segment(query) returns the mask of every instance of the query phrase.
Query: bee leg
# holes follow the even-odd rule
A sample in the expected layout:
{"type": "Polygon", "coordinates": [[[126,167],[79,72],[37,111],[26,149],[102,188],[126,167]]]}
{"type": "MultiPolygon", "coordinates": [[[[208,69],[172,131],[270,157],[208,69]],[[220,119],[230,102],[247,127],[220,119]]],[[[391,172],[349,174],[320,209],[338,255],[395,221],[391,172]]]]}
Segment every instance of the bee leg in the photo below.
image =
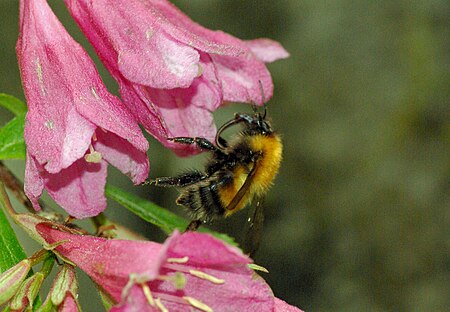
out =
{"type": "Polygon", "coordinates": [[[221,149],[228,147],[228,142],[226,140],[219,136],[217,139],[217,142],[219,142],[215,144],[221,144],[219,145],[223,148],[221,149]]]}
{"type": "Polygon", "coordinates": [[[191,231],[195,231],[199,228],[202,223],[202,221],[197,219],[198,220],[192,220],[189,224],[185,230],[185,232],[191,231]]]}
{"type": "Polygon", "coordinates": [[[172,141],[178,143],[191,145],[192,144],[196,144],[198,148],[202,149],[203,150],[207,150],[216,152],[220,152],[220,151],[215,145],[205,138],[197,137],[177,137],[173,138],[168,138],[169,141],[172,141]]]}
{"type": "Polygon", "coordinates": [[[162,177],[153,179],[148,181],[146,184],[148,184],[160,187],[183,187],[202,180],[208,177],[204,174],[198,171],[193,171],[178,176],[176,177],[162,177]]]}

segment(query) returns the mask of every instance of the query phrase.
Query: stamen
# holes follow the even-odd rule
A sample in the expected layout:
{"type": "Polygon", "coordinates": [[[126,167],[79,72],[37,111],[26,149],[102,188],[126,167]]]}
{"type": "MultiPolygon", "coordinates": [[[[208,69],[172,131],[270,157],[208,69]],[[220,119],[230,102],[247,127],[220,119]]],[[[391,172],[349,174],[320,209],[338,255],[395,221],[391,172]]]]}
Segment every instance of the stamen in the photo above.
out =
{"type": "Polygon", "coordinates": [[[209,306],[202,302],[194,298],[186,296],[183,296],[185,297],[181,297],[185,300],[191,305],[196,308],[205,312],[213,312],[212,308],[209,307],[209,306]]]}
{"type": "Polygon", "coordinates": [[[189,271],[186,266],[181,265],[177,264],[165,263],[167,264],[163,264],[163,267],[171,270],[176,271],[187,273],[189,273],[189,271]]]}
{"type": "Polygon", "coordinates": [[[162,303],[160,299],[161,298],[156,298],[155,301],[157,308],[162,312],[169,312],[169,311],[162,303]]]}
{"type": "Polygon", "coordinates": [[[190,257],[186,256],[182,258],[169,258],[168,257],[167,262],[172,263],[182,263],[180,264],[187,263],[189,259],[189,258],[190,257]]]}
{"type": "Polygon", "coordinates": [[[269,273],[269,272],[266,268],[256,264],[252,263],[247,265],[250,269],[252,269],[256,271],[263,271],[261,272],[269,273]]]}
{"type": "Polygon", "coordinates": [[[184,296],[185,297],[180,297],[164,293],[162,293],[154,292],[156,298],[154,301],[155,305],[162,311],[165,312],[169,310],[163,305],[161,300],[169,302],[171,302],[184,305],[188,304],[202,311],[207,312],[213,312],[213,309],[211,308],[207,305],[199,300],[192,297],[184,296]]]}
{"type": "Polygon", "coordinates": [[[86,154],[84,157],[86,161],[86,162],[91,163],[100,163],[102,159],[102,154],[94,150],[94,148],[91,143],[91,145],[89,147],[89,154],[86,154]]]}
{"type": "Polygon", "coordinates": [[[148,285],[146,284],[141,284],[141,286],[143,290],[145,296],[148,302],[151,306],[155,306],[155,302],[152,295],[151,291],[148,285]]]}
{"type": "Polygon", "coordinates": [[[218,278],[201,271],[195,270],[189,270],[189,272],[190,274],[199,278],[207,280],[215,284],[224,284],[225,282],[225,280],[221,279],[218,278]]]}

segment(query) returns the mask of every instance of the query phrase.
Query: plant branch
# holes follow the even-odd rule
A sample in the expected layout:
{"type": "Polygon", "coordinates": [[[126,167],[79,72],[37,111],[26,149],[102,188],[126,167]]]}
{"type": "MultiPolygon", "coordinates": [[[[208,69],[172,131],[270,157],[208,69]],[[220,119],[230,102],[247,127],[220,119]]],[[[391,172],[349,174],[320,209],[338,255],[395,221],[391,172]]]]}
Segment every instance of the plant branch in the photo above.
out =
{"type": "Polygon", "coordinates": [[[24,188],[22,182],[6,167],[2,161],[0,161],[0,179],[5,185],[13,194],[16,199],[31,212],[36,213],[31,202],[27,197],[24,192],[24,188]]]}

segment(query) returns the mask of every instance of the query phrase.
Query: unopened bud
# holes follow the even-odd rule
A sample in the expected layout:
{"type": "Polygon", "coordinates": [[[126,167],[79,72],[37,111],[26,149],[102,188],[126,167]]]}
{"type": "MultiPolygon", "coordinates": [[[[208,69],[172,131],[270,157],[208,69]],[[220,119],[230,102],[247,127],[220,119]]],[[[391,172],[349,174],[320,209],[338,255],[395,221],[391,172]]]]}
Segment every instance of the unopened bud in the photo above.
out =
{"type": "Polygon", "coordinates": [[[21,261],[17,264],[0,275],[0,305],[1,305],[8,301],[16,292],[21,284],[25,279],[28,273],[31,268],[30,259],[26,259],[21,261]]]}
{"type": "Polygon", "coordinates": [[[44,274],[38,272],[32,276],[27,279],[23,282],[13,298],[10,303],[11,310],[18,310],[22,311],[27,307],[32,307],[35,299],[38,294],[43,282],[44,278],[44,274]]]}
{"type": "Polygon", "coordinates": [[[54,283],[49,294],[53,305],[58,306],[65,300],[66,296],[71,294],[73,298],[77,298],[78,286],[75,271],[73,266],[65,264],[61,270],[57,275],[55,279],[54,283]]]}

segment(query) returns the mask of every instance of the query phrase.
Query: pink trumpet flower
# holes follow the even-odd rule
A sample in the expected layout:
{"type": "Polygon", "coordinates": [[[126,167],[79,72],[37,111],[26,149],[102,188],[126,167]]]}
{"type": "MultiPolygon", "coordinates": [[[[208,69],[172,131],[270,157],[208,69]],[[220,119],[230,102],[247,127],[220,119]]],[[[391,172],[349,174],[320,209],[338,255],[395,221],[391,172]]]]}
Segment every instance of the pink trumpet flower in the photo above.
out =
{"type": "Polygon", "coordinates": [[[271,77],[264,63],[288,57],[289,55],[279,43],[268,39],[244,41],[220,31],[211,31],[194,22],[171,3],[165,0],[65,0],[67,7],[107,68],[118,82],[123,100],[146,130],[164,144],[180,154],[192,153],[192,148],[166,141],[168,137],[184,136],[213,138],[216,130],[211,113],[226,101],[247,102],[262,104],[261,83],[267,100],[273,95],[273,85],[271,77]]]}
{"type": "Polygon", "coordinates": [[[263,279],[254,273],[247,265],[252,261],[236,248],[229,246],[207,234],[189,232],[181,235],[176,231],[164,244],[142,241],[108,240],[101,238],[71,233],[57,228],[48,223],[36,224],[36,230],[48,244],[55,246],[54,252],[73,263],[88,274],[99,287],[117,304],[111,311],[188,311],[194,308],[204,311],[283,311],[302,312],[297,308],[289,305],[283,301],[275,298],[270,288],[263,279]]]}
{"type": "Polygon", "coordinates": [[[44,188],[48,191],[49,195],[71,215],[77,218],[95,216],[106,208],[104,193],[108,162],[130,177],[135,184],[142,183],[148,175],[149,165],[146,153],[148,144],[133,116],[118,98],[108,92],[96,70],[94,64],[82,47],[72,39],[52,11],[45,0],[20,0],[20,33],[16,48],[23,85],[29,110],[26,118],[25,139],[27,146],[27,161],[25,177],[25,190],[36,210],[40,209],[38,200],[44,188]]]}

